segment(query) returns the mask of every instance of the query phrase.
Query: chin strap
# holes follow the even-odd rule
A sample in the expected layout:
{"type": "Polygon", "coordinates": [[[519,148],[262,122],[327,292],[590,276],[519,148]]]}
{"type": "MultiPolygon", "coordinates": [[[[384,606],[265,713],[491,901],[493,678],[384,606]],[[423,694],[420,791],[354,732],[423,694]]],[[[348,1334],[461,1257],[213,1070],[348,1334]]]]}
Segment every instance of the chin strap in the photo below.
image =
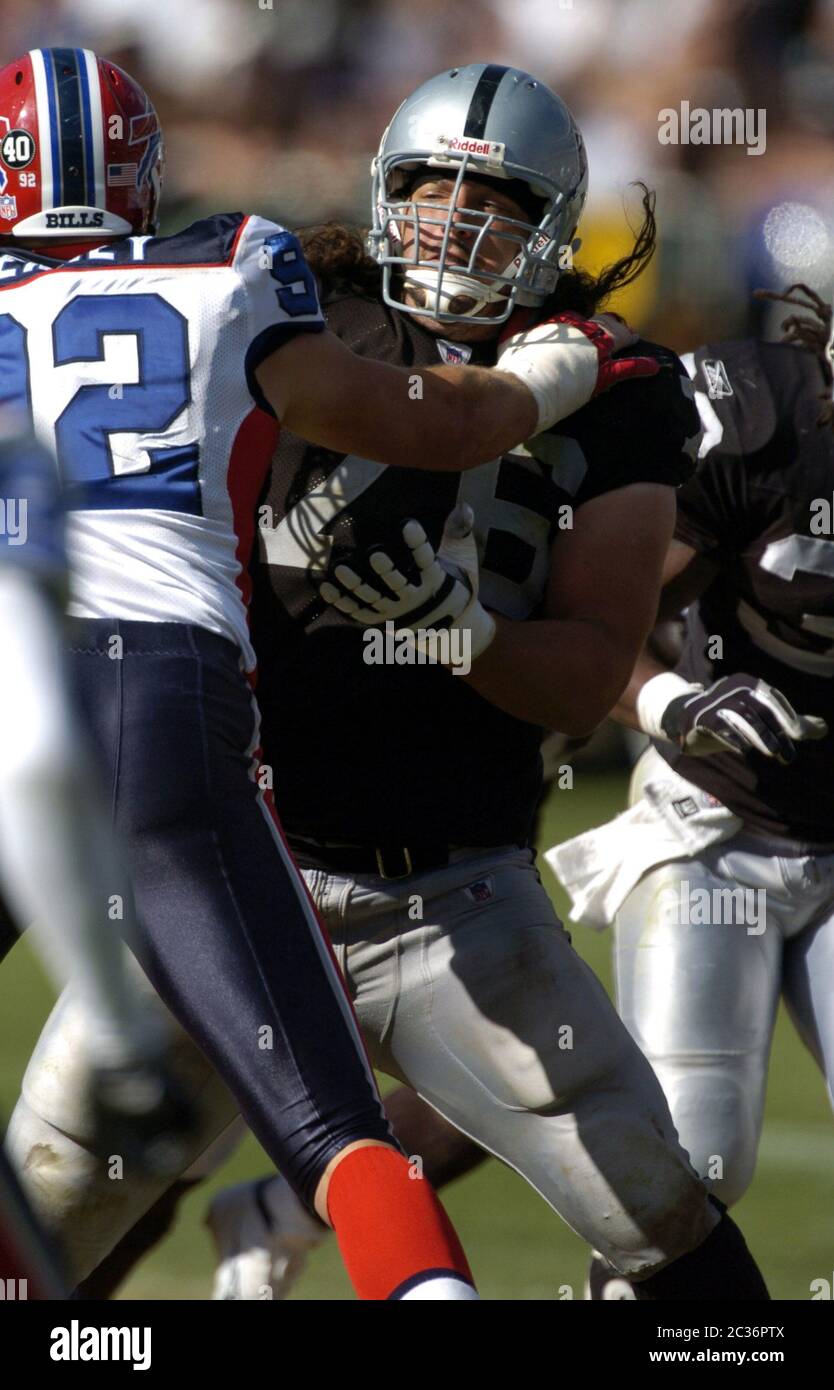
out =
{"type": "MultiPolygon", "coordinates": [[[[505,300],[505,284],[497,287],[482,279],[461,274],[446,272],[442,277],[439,299],[440,312],[449,312],[452,304],[459,299],[465,299],[472,307],[459,307],[451,311],[466,317],[474,316],[487,304],[505,300]]],[[[439,275],[433,268],[406,270],[404,277],[404,286],[412,290],[420,292],[424,298],[423,307],[428,313],[437,308],[437,290],[439,275]]]]}

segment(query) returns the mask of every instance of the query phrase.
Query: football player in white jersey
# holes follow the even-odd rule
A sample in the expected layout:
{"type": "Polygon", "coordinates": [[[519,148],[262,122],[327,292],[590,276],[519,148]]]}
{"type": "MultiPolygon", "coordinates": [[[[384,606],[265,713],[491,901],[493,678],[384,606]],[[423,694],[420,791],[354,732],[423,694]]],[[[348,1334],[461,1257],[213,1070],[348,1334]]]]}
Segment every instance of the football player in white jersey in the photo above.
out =
{"type": "MultiPolygon", "coordinates": [[[[358,358],[326,331],[314,283],[295,237],[275,224],[243,214],[219,214],[165,239],[154,235],[162,166],[161,131],[149,97],[123,70],[83,49],[35,49],[0,72],[0,103],[8,129],[1,141],[5,254],[0,257],[0,401],[30,414],[37,434],[57,455],[68,504],[68,541],[74,579],[68,622],[70,672],[104,776],[135,889],[141,963],[156,989],[229,1086],[248,1122],[307,1205],[335,1228],[353,1285],[363,1299],[464,1299],[476,1297],[463,1251],[428,1183],[414,1184],[385,1118],[342,981],[257,772],[258,716],[249,680],[255,663],[248,636],[246,563],[254,529],[254,507],[282,421],[318,444],[397,464],[438,470],[473,466],[548,425],[618,379],[657,372],[654,361],[609,358],[634,336],[616,324],[588,326],[571,314],[507,342],[498,372],[434,368],[414,374],[358,358]]],[[[26,1163],[26,1182],[46,1223],[58,1219],[52,1202],[55,1153],[48,1164],[26,1163]]],[[[60,1127],[73,1163],[90,1135],[69,1108],[60,1127]]],[[[81,1278],[103,1255],[90,1231],[90,1245],[72,1251],[72,1277],[81,1278]]],[[[80,1163],[92,1177],[101,1160],[87,1150],[80,1163]]],[[[67,997],[56,1007],[65,1019],[75,1005],[67,997]]]]}

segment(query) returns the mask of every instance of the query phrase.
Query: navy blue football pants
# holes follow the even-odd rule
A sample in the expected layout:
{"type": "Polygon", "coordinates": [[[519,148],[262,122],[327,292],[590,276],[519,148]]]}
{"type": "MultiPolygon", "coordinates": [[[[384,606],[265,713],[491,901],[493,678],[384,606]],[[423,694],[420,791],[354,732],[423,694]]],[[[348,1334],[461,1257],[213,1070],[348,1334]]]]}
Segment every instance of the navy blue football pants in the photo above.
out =
{"type": "MultiPolygon", "coordinates": [[[[257,708],[234,644],[199,627],[172,623],[73,619],[68,622],[71,681],[101,760],[107,796],[135,889],[141,963],[160,996],[224,1079],[257,1139],[309,1207],[326,1164],[345,1144],[364,1138],[392,1141],[345,989],[310,899],[254,775],[258,730],[257,708]]],[[[275,771],[280,802],[280,768],[275,771]]]]}

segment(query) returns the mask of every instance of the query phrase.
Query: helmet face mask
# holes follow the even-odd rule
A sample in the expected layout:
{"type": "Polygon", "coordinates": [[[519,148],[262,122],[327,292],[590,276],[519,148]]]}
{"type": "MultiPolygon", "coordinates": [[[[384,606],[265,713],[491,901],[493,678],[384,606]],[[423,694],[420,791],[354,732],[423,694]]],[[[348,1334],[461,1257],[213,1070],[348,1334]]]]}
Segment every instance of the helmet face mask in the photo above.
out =
{"type": "Polygon", "coordinates": [[[585,153],[579,132],[565,104],[542,84],[520,70],[477,64],[433,77],[402,104],[385,133],[373,164],[372,220],[368,249],[383,268],[383,298],[392,308],[445,323],[503,324],[517,305],[540,305],[555,287],[561,269],[560,254],[572,239],[584,201],[587,182],[585,153]],[[467,209],[464,181],[475,178],[514,193],[520,183],[542,210],[538,220],[513,218],[501,213],[467,209]],[[449,196],[429,205],[407,194],[415,171],[454,181],[449,196]],[[487,239],[492,247],[503,242],[508,253],[501,269],[486,267],[481,252],[487,239]],[[459,257],[465,240],[466,265],[455,264],[450,249],[459,257]],[[433,229],[421,248],[420,229],[433,229]],[[499,314],[491,307],[503,300],[499,314]]]}
{"type": "MultiPolygon", "coordinates": [[[[467,206],[467,183],[473,174],[482,177],[465,154],[450,179],[452,189],[431,203],[414,194],[384,201],[380,218],[380,234],[391,248],[384,261],[383,287],[388,301],[407,312],[429,315],[440,322],[487,322],[496,326],[506,321],[516,304],[537,303],[552,291],[558,277],[557,259],[561,245],[553,233],[558,229],[561,195],[556,191],[551,208],[534,222],[499,211],[483,211],[467,206]],[[503,251],[500,268],[486,264],[485,246],[503,251]],[[422,308],[393,297],[395,287],[423,300],[422,308]],[[484,312],[485,307],[502,302],[502,312],[484,312]]],[[[437,178],[443,178],[446,171],[437,170],[437,178]]]]}

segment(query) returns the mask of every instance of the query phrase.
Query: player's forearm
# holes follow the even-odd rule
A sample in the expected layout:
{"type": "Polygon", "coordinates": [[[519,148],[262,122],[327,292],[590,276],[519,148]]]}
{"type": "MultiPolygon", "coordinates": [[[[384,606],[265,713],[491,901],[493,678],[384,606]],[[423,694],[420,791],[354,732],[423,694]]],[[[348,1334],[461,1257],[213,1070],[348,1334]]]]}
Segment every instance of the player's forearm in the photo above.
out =
{"type": "Polygon", "coordinates": [[[534,434],[539,422],[539,408],[534,394],[515,374],[479,368],[438,366],[414,372],[357,356],[330,332],[312,336],[300,335],[267,358],[257,369],[258,384],[280,420],[297,434],[322,447],[388,464],[427,470],[461,470],[491,460],[534,434]]]}
{"type": "Polygon", "coordinates": [[[484,368],[432,367],[420,373],[424,395],[414,403],[420,412],[415,418],[418,442],[423,453],[429,457],[421,466],[435,468],[466,469],[499,457],[535,433],[538,425],[538,408],[533,394],[517,376],[484,368]]]}
{"type": "Polygon", "coordinates": [[[661,664],[645,647],[637,660],[629,681],[610,713],[610,717],[625,727],[640,730],[641,726],[637,710],[637,701],[640,691],[653,677],[667,672],[670,668],[661,664]]]}
{"type": "Polygon", "coordinates": [[[634,655],[618,646],[615,636],[605,624],[584,620],[563,620],[511,621],[495,616],[497,635],[484,653],[473,664],[466,681],[490,702],[519,719],[576,737],[590,734],[615,705],[629,678],[634,655]]]}
{"type": "Polygon", "coordinates": [[[462,471],[500,456],[535,432],[539,414],[532,392],[516,377],[482,368],[436,367],[412,373],[380,363],[362,362],[363,392],[354,398],[354,408],[329,424],[321,417],[312,428],[319,434],[306,436],[333,447],[390,465],[436,471],[462,471]]]}

